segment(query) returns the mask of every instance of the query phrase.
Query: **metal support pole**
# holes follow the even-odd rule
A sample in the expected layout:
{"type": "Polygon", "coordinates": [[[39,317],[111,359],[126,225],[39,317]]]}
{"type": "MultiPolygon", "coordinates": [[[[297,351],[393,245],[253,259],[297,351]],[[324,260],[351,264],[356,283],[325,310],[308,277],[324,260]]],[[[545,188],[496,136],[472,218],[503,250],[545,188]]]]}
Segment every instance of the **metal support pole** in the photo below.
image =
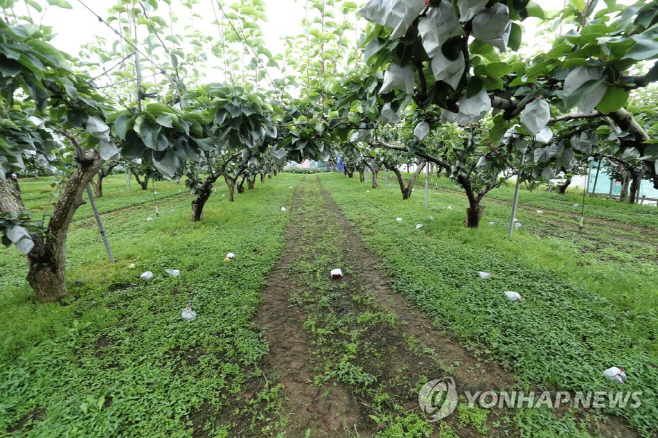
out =
{"type": "Polygon", "coordinates": [[[582,230],[584,225],[584,215],[586,199],[586,196],[588,192],[589,188],[589,184],[591,173],[591,160],[588,159],[588,172],[586,180],[585,189],[583,195],[583,201],[581,213],[581,218],[579,228],[579,230],[582,230]]]}
{"type": "Polygon", "coordinates": [[[592,195],[596,195],[596,188],[600,171],[601,167],[602,160],[599,160],[597,167],[597,170],[593,188],[592,193],[592,195]]]}
{"type": "Polygon", "coordinates": [[[86,185],[86,190],[95,218],[99,228],[100,233],[106,249],[109,260],[113,263],[116,261],[113,256],[108,239],[107,238],[103,224],[95,202],[90,185],[86,185]]]}
{"type": "Polygon", "coordinates": [[[386,189],[387,179],[387,169],[388,168],[384,167],[384,189],[386,189]]]}
{"type": "Polygon", "coordinates": [[[430,166],[429,163],[427,163],[426,168],[426,175],[425,194],[425,206],[427,209],[428,205],[428,196],[429,190],[428,192],[429,182],[429,170],[430,166]]]}
{"type": "Polygon", "coordinates": [[[517,178],[515,192],[513,202],[512,211],[508,233],[508,237],[511,241],[513,232],[515,225],[515,221],[514,221],[518,203],[518,199],[520,187],[521,179],[520,173],[517,174],[517,178]]]}
{"type": "Polygon", "coordinates": [[[127,193],[130,193],[131,191],[131,171],[130,167],[128,167],[126,173],[126,179],[127,189],[127,193]]]}

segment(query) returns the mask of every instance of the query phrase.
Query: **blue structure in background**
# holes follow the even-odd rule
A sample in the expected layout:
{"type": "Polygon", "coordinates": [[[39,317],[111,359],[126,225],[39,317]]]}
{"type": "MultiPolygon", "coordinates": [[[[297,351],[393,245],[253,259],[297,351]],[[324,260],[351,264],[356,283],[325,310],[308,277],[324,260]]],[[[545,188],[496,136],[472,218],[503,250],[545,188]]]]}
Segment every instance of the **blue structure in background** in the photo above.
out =
{"type": "MultiPolygon", "coordinates": [[[[621,192],[621,183],[617,181],[612,181],[610,176],[605,171],[605,169],[602,165],[596,185],[596,192],[594,192],[594,185],[596,178],[598,162],[593,161],[591,166],[588,191],[590,193],[594,193],[604,195],[609,195],[610,193],[614,196],[620,196],[621,192]],[[612,183],[612,193],[611,190],[611,181],[612,183]]],[[[640,198],[645,197],[651,199],[658,199],[658,189],[653,188],[653,184],[649,181],[643,180],[640,186],[640,198]]]]}
{"type": "Polygon", "coordinates": [[[344,170],[344,166],[341,155],[339,154],[336,155],[337,159],[337,168],[338,172],[343,172],[344,170]]]}

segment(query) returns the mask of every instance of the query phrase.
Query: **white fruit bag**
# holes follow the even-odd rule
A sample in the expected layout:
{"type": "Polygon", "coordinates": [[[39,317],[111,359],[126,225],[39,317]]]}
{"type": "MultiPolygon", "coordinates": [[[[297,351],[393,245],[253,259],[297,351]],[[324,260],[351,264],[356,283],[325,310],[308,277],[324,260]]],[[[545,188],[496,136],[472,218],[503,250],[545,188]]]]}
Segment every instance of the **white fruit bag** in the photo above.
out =
{"type": "Polygon", "coordinates": [[[488,272],[479,271],[478,274],[481,279],[488,279],[492,277],[492,274],[488,272]]]}
{"type": "Polygon", "coordinates": [[[547,144],[551,141],[553,137],[553,133],[551,129],[549,127],[545,127],[540,130],[538,134],[536,134],[535,139],[538,143],[547,144]]]}
{"type": "Polygon", "coordinates": [[[542,99],[537,99],[527,105],[526,106],[521,114],[520,120],[524,127],[529,131],[532,136],[536,136],[548,123],[550,119],[550,109],[548,103],[542,99]]]}
{"type": "Polygon", "coordinates": [[[395,89],[403,91],[409,95],[413,94],[414,88],[414,71],[412,66],[410,65],[403,67],[395,63],[391,63],[385,72],[382,86],[379,93],[381,95],[389,92],[395,89]]]}
{"type": "Polygon", "coordinates": [[[423,226],[423,224],[417,224],[416,227],[416,229],[421,229],[423,226]]]}
{"type": "Polygon", "coordinates": [[[352,136],[351,139],[352,142],[364,141],[369,142],[372,137],[372,129],[368,129],[367,124],[363,123],[362,123],[352,136]]]}
{"type": "Polygon", "coordinates": [[[403,219],[399,217],[397,217],[396,220],[398,222],[402,222],[403,219]]]}
{"type": "Polygon", "coordinates": [[[369,0],[359,13],[367,20],[394,29],[390,39],[396,39],[405,35],[408,29],[421,12],[425,6],[425,0],[369,0]]]}
{"type": "Polygon", "coordinates": [[[183,320],[188,321],[190,321],[196,319],[197,315],[197,313],[193,310],[192,310],[190,306],[187,306],[182,312],[182,316],[183,320]]]}
{"type": "Polygon", "coordinates": [[[460,13],[460,21],[465,22],[470,20],[477,15],[480,11],[484,9],[488,1],[489,0],[458,0],[458,6],[460,13]]]}
{"type": "Polygon", "coordinates": [[[441,53],[441,45],[451,37],[464,35],[464,31],[458,19],[455,7],[451,1],[442,1],[438,7],[433,7],[429,8],[426,16],[419,19],[418,26],[424,48],[429,57],[432,58],[441,53]]]}
{"type": "Polygon", "coordinates": [[[483,10],[474,18],[472,23],[473,27],[473,34],[475,38],[481,41],[492,45],[498,48],[502,53],[506,50],[509,39],[512,24],[509,15],[509,10],[507,6],[501,3],[496,3],[491,7],[483,10]]]}
{"type": "Polygon", "coordinates": [[[625,371],[621,368],[616,367],[612,367],[605,370],[603,373],[607,378],[618,383],[626,383],[627,377],[625,371]]]}
{"type": "Polygon", "coordinates": [[[392,109],[391,103],[386,103],[383,107],[381,113],[381,117],[383,125],[390,124],[396,124],[400,122],[401,118],[400,114],[392,109]]]}
{"type": "Polygon", "coordinates": [[[340,269],[333,269],[330,274],[332,279],[338,279],[342,278],[342,270],[340,269]]]}
{"type": "Polygon", "coordinates": [[[509,300],[514,301],[522,301],[522,299],[519,293],[512,291],[506,291],[505,294],[509,300]]]}
{"type": "Polygon", "coordinates": [[[457,119],[457,122],[462,126],[468,125],[484,118],[491,108],[491,99],[484,88],[476,95],[469,98],[466,97],[466,93],[464,93],[460,99],[459,106],[459,111],[457,119]]]}
{"type": "Polygon", "coordinates": [[[285,207],[281,207],[281,211],[284,212],[286,211],[285,207]]]}
{"type": "Polygon", "coordinates": [[[444,81],[454,89],[456,89],[463,75],[465,68],[465,59],[463,53],[461,52],[456,60],[450,60],[440,51],[432,58],[431,63],[432,71],[437,81],[440,80],[444,81]]]}
{"type": "Polygon", "coordinates": [[[144,281],[148,281],[152,280],[154,276],[152,272],[151,271],[147,271],[140,275],[140,279],[144,281]]]}
{"type": "Polygon", "coordinates": [[[414,137],[420,141],[421,141],[429,134],[430,130],[429,124],[428,123],[423,121],[417,124],[414,130],[414,137]]]}
{"type": "Polygon", "coordinates": [[[227,253],[226,257],[228,258],[232,258],[235,257],[235,254],[231,252],[227,253]]]}
{"type": "Polygon", "coordinates": [[[176,269],[166,269],[166,273],[170,275],[170,276],[177,277],[180,275],[180,271],[176,269]]]}

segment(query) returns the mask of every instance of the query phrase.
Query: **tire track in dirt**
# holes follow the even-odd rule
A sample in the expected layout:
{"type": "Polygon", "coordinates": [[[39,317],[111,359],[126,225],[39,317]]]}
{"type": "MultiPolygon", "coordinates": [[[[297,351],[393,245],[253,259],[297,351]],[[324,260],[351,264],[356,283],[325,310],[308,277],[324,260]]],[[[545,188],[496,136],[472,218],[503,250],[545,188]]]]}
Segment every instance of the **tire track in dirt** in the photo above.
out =
{"type": "MultiPolygon", "coordinates": [[[[375,304],[382,309],[396,313],[405,324],[403,330],[405,334],[414,336],[436,352],[436,356],[442,359],[441,366],[457,362],[463,364],[452,370],[459,392],[466,390],[476,391],[497,390],[511,387],[513,383],[513,375],[495,364],[481,362],[453,339],[434,328],[433,321],[402,295],[393,290],[390,281],[381,273],[380,262],[364,245],[360,233],[350,224],[328,192],[323,187],[322,192],[331,214],[335,219],[345,237],[346,260],[358,276],[360,282],[372,292],[375,304]]],[[[436,378],[444,376],[433,376],[436,378]]]]}
{"type": "MultiPolygon", "coordinates": [[[[433,322],[400,294],[393,291],[390,281],[381,274],[379,262],[365,247],[359,234],[343,215],[317,177],[304,179],[295,189],[290,221],[285,238],[286,250],[269,275],[256,321],[271,344],[266,366],[285,388],[284,415],[289,415],[290,421],[286,436],[301,437],[309,429],[312,436],[371,436],[388,426],[370,418],[383,408],[374,408],[373,393],[390,394],[391,413],[397,414],[392,405],[402,406],[408,412],[419,413],[416,383],[424,377],[434,379],[450,376],[454,378],[458,392],[510,389],[514,383],[513,376],[496,364],[481,361],[445,334],[435,329],[433,322]],[[326,281],[329,291],[311,288],[311,294],[342,295],[320,310],[336,318],[345,318],[353,333],[359,333],[360,350],[353,362],[378,380],[372,387],[341,383],[334,379],[322,388],[313,384],[314,379],[322,373],[318,366],[324,358],[318,357],[317,345],[328,342],[340,346],[355,339],[341,338],[341,333],[332,333],[330,340],[314,338],[304,330],[304,324],[313,308],[291,305],[290,294],[310,289],[308,278],[291,270],[290,265],[303,259],[331,257],[330,251],[314,252],[307,247],[308,229],[323,240],[336,231],[340,241],[342,267],[345,274],[340,282],[326,281]],[[378,311],[395,314],[395,325],[377,323],[367,326],[355,325],[354,321],[378,311]],[[316,203],[322,216],[329,222],[311,221],[300,210],[301,205],[310,202],[316,203]],[[370,305],[354,299],[361,292],[373,301],[370,305]],[[319,194],[319,198],[308,195],[306,185],[319,194]],[[421,347],[412,348],[409,339],[421,347]]],[[[461,427],[454,417],[449,423],[464,436],[480,436],[470,429],[461,427]]],[[[491,423],[500,417],[503,412],[492,409],[491,423]]],[[[328,247],[335,243],[330,236],[322,244],[328,247]]],[[[504,433],[499,428],[492,436],[504,433]]],[[[434,437],[439,432],[433,427],[434,437]]]]}
{"type": "Polygon", "coordinates": [[[257,322],[269,342],[270,347],[266,367],[273,371],[276,377],[276,381],[284,386],[287,400],[284,404],[284,415],[289,415],[289,427],[286,435],[290,437],[303,437],[308,429],[312,436],[341,436],[346,424],[353,425],[359,421],[358,410],[348,391],[340,385],[332,388],[324,395],[321,388],[312,384],[316,374],[310,361],[313,351],[311,340],[304,330],[303,325],[306,317],[303,309],[289,304],[290,292],[295,284],[295,278],[291,277],[288,266],[302,254],[304,246],[303,236],[299,228],[299,222],[304,219],[299,214],[299,208],[304,199],[299,186],[307,181],[305,177],[294,189],[292,206],[288,209],[291,219],[286,231],[284,252],[271,271],[267,280],[267,286],[262,295],[262,302],[257,315],[257,322]]]}
{"type": "MultiPolygon", "coordinates": [[[[510,390],[514,385],[513,374],[503,370],[497,363],[484,363],[476,358],[456,341],[444,333],[435,329],[432,321],[412,303],[402,295],[394,291],[388,279],[381,273],[380,262],[364,245],[361,235],[342,213],[330,194],[322,187],[322,192],[333,216],[339,225],[345,238],[344,242],[347,249],[345,257],[360,278],[374,293],[375,303],[378,307],[397,313],[401,320],[408,323],[403,329],[404,333],[412,335],[422,340],[424,344],[437,352],[433,361],[443,367],[448,363],[460,362],[462,366],[449,369],[450,373],[445,375],[455,378],[458,394],[462,394],[466,391],[490,391],[510,390]]],[[[581,409],[577,416],[588,423],[591,431],[599,431],[606,437],[638,438],[639,434],[630,426],[625,418],[610,414],[604,422],[582,417],[589,411],[581,409]]],[[[513,428],[503,428],[494,429],[490,427],[488,437],[509,436],[520,436],[520,431],[513,428]]],[[[460,429],[454,422],[453,416],[446,419],[462,438],[484,436],[469,429],[460,429]]],[[[505,416],[505,413],[493,408],[493,416],[505,416]]],[[[544,392],[536,387],[531,386],[530,390],[539,393],[544,392]]],[[[514,411],[508,411],[506,416],[514,415],[514,411]]],[[[433,379],[445,376],[437,375],[429,377],[433,379]]],[[[486,422],[491,426],[493,422],[491,418],[486,422]]],[[[405,346],[397,345],[401,350],[405,346]]],[[[563,412],[555,412],[560,416],[563,412]]]]}

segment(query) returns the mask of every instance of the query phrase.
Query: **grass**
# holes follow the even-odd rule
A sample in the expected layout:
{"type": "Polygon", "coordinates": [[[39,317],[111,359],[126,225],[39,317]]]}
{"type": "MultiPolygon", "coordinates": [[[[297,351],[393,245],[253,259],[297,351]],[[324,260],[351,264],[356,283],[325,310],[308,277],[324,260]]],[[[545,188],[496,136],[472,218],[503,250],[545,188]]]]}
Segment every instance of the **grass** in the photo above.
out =
{"type": "Polygon", "coordinates": [[[463,227],[467,199],[455,192],[433,191],[430,198],[430,209],[426,209],[421,191],[416,189],[410,201],[401,201],[397,185],[375,190],[368,185],[333,174],[320,177],[346,216],[363,232],[365,244],[382,258],[385,271],[393,278],[396,289],[406,295],[435,320],[436,325],[453,334],[480,354],[498,361],[514,374],[519,386],[536,386],[550,390],[608,390],[619,389],[600,374],[610,366],[623,366],[631,376],[623,389],[643,392],[642,405],[639,409],[611,409],[611,413],[624,416],[647,437],[658,428],[657,388],[658,380],[656,334],[658,327],[656,315],[658,272],[656,265],[656,241],[628,243],[614,238],[615,229],[600,237],[629,258],[600,259],[596,252],[582,252],[580,246],[583,242],[593,243],[587,234],[575,240],[573,233],[542,238],[545,216],[522,213],[517,215],[523,226],[515,232],[514,241],[506,239],[508,208],[498,203],[485,201],[486,209],[483,226],[476,230],[463,227]],[[509,302],[502,293],[507,290],[519,291],[524,300],[518,303],[509,302]],[[485,281],[478,278],[477,271],[493,272],[493,278],[485,281]],[[425,224],[421,230],[414,229],[417,223],[425,224]],[[402,223],[394,221],[397,216],[404,218],[402,223]],[[488,226],[488,220],[501,225],[488,226]]]}
{"type": "MultiPolygon", "coordinates": [[[[485,216],[480,230],[463,227],[467,202],[462,193],[444,179],[430,195],[430,207],[425,209],[422,191],[417,187],[410,201],[402,201],[399,189],[391,181],[377,189],[337,174],[295,175],[284,173],[227,203],[222,185],[206,206],[203,222],[190,222],[190,197],[183,185],[157,181],[159,217],[155,216],[152,190],[143,192],[137,184],[126,194],[124,174],[110,177],[98,202],[117,263],[109,264],[88,204],[78,209],[67,244],[69,297],[59,303],[35,304],[25,283],[26,261],[14,248],[0,251],[0,297],[5,315],[0,326],[0,435],[37,437],[146,436],[152,437],[229,436],[285,436],[289,417],[284,411],[286,391],[265,368],[269,345],[254,321],[265,279],[284,248],[284,233],[292,212],[280,213],[280,206],[291,206],[293,185],[303,197],[295,223],[305,243],[287,272],[295,281],[289,304],[304,310],[303,327],[313,344],[308,360],[315,366],[315,379],[308,383],[329,391],[335,384],[348,388],[380,437],[460,436],[466,429],[469,436],[582,437],[611,436],[602,427],[612,413],[622,416],[647,438],[658,429],[658,358],[657,331],[658,237],[648,228],[658,225],[656,207],[622,205],[600,199],[589,199],[585,231],[577,231],[579,217],[573,212],[578,195],[521,191],[520,223],[511,242],[506,238],[511,188],[503,187],[484,200],[485,216]],[[405,330],[406,325],[394,311],[374,304],[376,298],[349,253],[341,227],[327,211],[328,203],[316,181],[318,177],[344,215],[362,233],[366,247],[377,255],[394,288],[415,303],[439,327],[485,361],[502,363],[521,390],[615,390],[642,391],[640,408],[555,412],[548,409],[485,410],[460,404],[450,420],[437,426],[428,423],[414,406],[419,386],[460,364],[428,369],[435,351],[405,330]],[[611,365],[625,367],[630,380],[623,386],[613,384],[600,374],[611,365]],[[200,314],[194,322],[183,322],[180,313],[189,304],[200,314]],[[342,266],[346,279],[338,283],[328,278],[329,269],[342,266]],[[509,302],[503,294],[507,289],[521,293],[523,302],[509,302]],[[138,276],[149,269],[156,277],[146,284],[138,276]],[[173,279],[164,272],[168,268],[180,269],[182,276],[173,279]],[[493,272],[493,278],[481,281],[476,271],[493,272]],[[230,263],[222,261],[228,251],[237,255],[230,263]]],[[[50,178],[20,181],[27,204],[40,219],[52,191],[50,178]]]]}
{"type": "MultiPolygon", "coordinates": [[[[280,252],[287,216],[278,210],[289,202],[295,178],[282,175],[238,197],[234,204],[216,194],[206,206],[204,222],[190,223],[190,196],[178,195],[178,185],[161,183],[163,194],[174,194],[160,199],[160,216],[150,223],[145,218],[153,215],[153,206],[140,190],[129,195],[116,193],[123,183],[122,175],[112,177],[106,187],[107,195],[98,200],[100,211],[115,211],[103,216],[117,264],[109,265],[97,229],[82,211],[73,225],[67,248],[70,297],[61,303],[35,305],[22,279],[26,272],[25,260],[12,248],[0,252],[0,264],[3,270],[1,296],[6,314],[0,326],[2,341],[0,352],[0,434],[12,433],[37,437],[68,436],[192,436],[193,432],[238,435],[250,430],[255,433],[277,421],[272,413],[281,401],[276,386],[267,386],[259,368],[260,361],[269,347],[253,322],[265,278],[280,252]],[[200,314],[194,322],[183,322],[180,312],[188,304],[200,314]],[[139,275],[148,269],[156,275],[150,283],[140,282],[139,275]],[[254,393],[249,402],[236,402],[239,393],[254,393]],[[177,280],[163,272],[168,268],[181,269],[177,280]],[[231,263],[222,262],[228,251],[237,254],[231,263]],[[125,211],[126,204],[137,206],[125,211]]],[[[36,184],[23,184],[24,190],[41,186],[36,184]]]]}

